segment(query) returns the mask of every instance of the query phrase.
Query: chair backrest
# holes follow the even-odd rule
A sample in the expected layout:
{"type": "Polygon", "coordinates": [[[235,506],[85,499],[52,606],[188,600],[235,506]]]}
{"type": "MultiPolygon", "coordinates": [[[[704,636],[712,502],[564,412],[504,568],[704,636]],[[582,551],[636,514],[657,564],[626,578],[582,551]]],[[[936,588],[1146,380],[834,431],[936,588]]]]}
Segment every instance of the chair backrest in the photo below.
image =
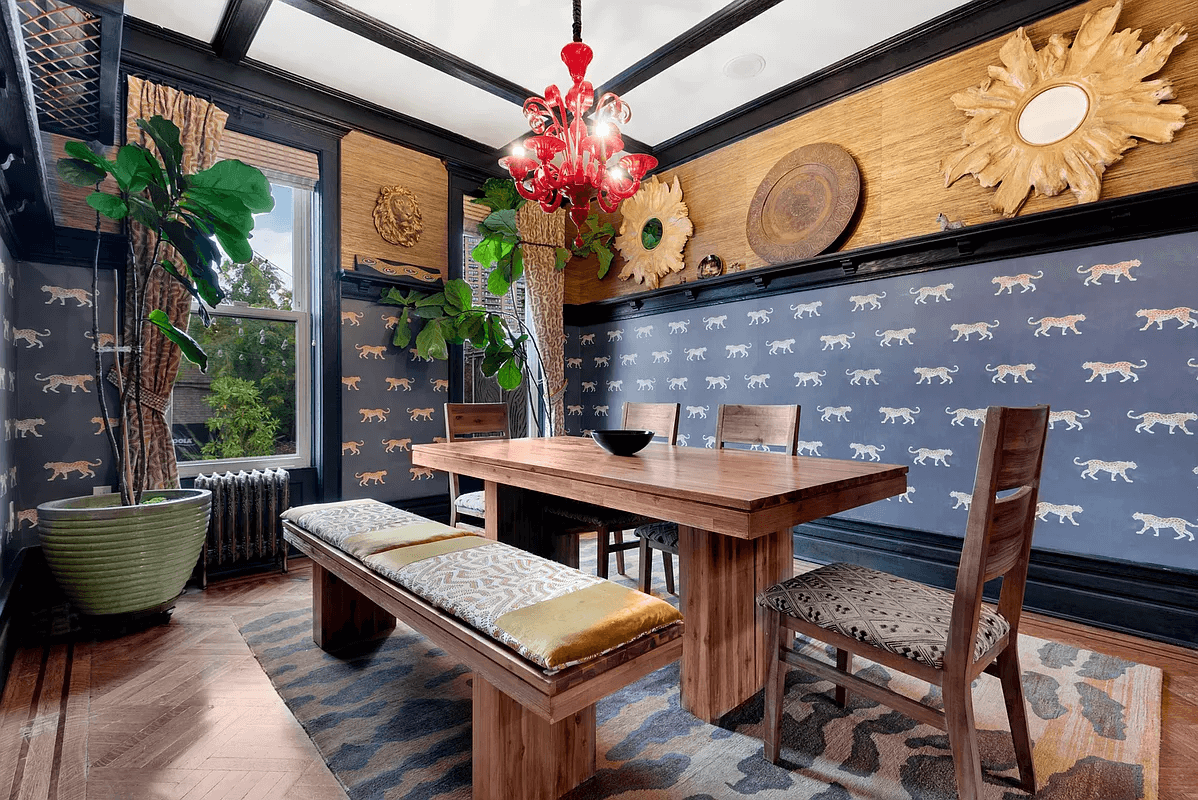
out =
{"type": "Polygon", "coordinates": [[[623,408],[622,427],[628,429],[651,430],[655,432],[655,440],[659,437],[664,438],[666,443],[671,445],[675,444],[677,439],[680,403],[647,403],[625,402],[623,408]]]}
{"type": "Polygon", "coordinates": [[[988,407],[981,438],[975,482],[957,579],[951,630],[948,646],[972,660],[984,584],[995,577],[1003,577],[998,611],[1011,624],[1011,637],[1016,635],[1023,602],[1050,408],[1042,405],[1030,408],[988,407]]]}
{"type": "Polygon", "coordinates": [[[763,446],[782,447],[785,454],[792,456],[796,454],[800,416],[800,405],[740,405],[720,404],[718,411],[715,447],[723,450],[725,443],[745,444],[759,447],[763,446]]]}
{"type": "MultiPolygon", "coordinates": [[[[446,403],[444,407],[447,441],[451,442],[465,439],[482,438],[510,439],[509,411],[506,403],[446,403]]],[[[451,505],[455,502],[459,494],[459,478],[455,473],[449,473],[449,480],[451,505]]]]}

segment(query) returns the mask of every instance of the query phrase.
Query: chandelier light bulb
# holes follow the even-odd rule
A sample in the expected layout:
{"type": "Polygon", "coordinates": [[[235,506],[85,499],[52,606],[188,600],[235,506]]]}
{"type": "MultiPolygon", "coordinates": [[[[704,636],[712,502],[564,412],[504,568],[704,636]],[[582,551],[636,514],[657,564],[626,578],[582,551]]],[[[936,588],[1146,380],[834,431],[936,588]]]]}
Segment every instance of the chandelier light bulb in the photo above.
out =
{"type": "Polygon", "coordinates": [[[526,153],[525,148],[520,145],[514,145],[511,151],[512,155],[516,157],[524,157],[526,153]]]}

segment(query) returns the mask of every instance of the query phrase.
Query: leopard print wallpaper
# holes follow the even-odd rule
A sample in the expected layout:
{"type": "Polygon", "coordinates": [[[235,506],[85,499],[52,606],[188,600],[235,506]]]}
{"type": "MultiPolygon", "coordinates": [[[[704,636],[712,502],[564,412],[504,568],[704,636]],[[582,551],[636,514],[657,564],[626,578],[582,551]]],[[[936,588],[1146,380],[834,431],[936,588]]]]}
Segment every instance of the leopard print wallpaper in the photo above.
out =
{"type": "MultiPolygon", "coordinates": [[[[89,494],[97,486],[114,486],[117,481],[110,448],[99,424],[101,415],[94,375],[95,343],[91,338],[92,317],[91,271],[77,268],[23,262],[15,293],[16,311],[10,332],[6,325],[5,332],[15,350],[16,370],[7,376],[15,389],[16,402],[11,426],[6,422],[5,438],[12,441],[16,479],[9,478],[15,518],[13,529],[5,535],[10,546],[23,547],[37,544],[37,505],[48,501],[89,494]]],[[[101,332],[113,333],[110,305],[114,283],[110,272],[100,273],[101,332]]],[[[106,385],[110,409],[115,407],[115,389],[106,385]]],[[[113,356],[105,355],[107,366],[113,356]]]]}
{"type": "Polygon", "coordinates": [[[1041,548],[1198,571],[1198,285],[1194,280],[1198,234],[1183,234],[889,278],[654,315],[566,331],[567,421],[571,434],[617,425],[624,400],[682,403],[678,445],[710,448],[719,403],[801,403],[800,447],[803,455],[910,465],[907,494],[855,510],[849,518],[963,536],[984,410],[989,404],[1052,406],[1035,542],[1041,548]]]}
{"type": "Polygon", "coordinates": [[[449,399],[447,362],[428,362],[390,344],[398,308],[352,297],[343,297],[341,316],[342,479],[341,492],[342,499],[374,498],[388,503],[448,493],[447,475],[411,465],[411,445],[431,442],[445,434],[443,405],[449,399]]]}

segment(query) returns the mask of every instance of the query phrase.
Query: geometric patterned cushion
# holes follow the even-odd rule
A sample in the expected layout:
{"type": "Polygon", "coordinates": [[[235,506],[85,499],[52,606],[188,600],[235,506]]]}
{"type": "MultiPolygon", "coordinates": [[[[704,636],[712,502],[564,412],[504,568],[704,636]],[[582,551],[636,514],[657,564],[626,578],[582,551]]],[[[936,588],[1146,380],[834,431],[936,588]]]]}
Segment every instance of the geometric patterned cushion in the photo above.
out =
{"type": "MultiPolygon", "coordinates": [[[[834,563],[771,586],[757,596],[757,604],[842,634],[937,669],[942,669],[953,604],[953,593],[856,564],[834,563]]],[[[976,660],[1009,631],[1009,623],[989,606],[983,604],[973,656],[976,660]]]]}
{"type": "Polygon", "coordinates": [[[294,507],[284,512],[281,517],[310,532],[333,546],[341,547],[347,536],[418,523],[428,522],[426,518],[373,499],[360,499],[294,507]]]}
{"type": "Polygon", "coordinates": [[[472,535],[423,545],[418,556],[407,555],[412,548],[393,549],[364,559],[364,565],[487,635],[510,647],[548,672],[591,660],[626,643],[651,634],[682,619],[680,613],[666,602],[508,545],[472,535]]]}
{"type": "Polygon", "coordinates": [[[456,500],[455,505],[458,512],[466,514],[470,516],[481,518],[485,517],[485,491],[476,491],[459,495],[456,500]]]}
{"type": "Polygon", "coordinates": [[[672,549],[677,551],[679,539],[678,527],[676,523],[668,522],[655,522],[648,525],[643,525],[635,529],[635,535],[647,539],[652,542],[672,549]]]}

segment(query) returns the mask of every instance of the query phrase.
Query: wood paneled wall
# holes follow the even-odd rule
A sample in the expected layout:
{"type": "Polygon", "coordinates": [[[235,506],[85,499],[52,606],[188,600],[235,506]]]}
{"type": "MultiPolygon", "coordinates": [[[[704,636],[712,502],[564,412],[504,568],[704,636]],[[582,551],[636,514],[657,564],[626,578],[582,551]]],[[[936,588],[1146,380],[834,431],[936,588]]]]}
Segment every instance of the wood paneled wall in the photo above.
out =
{"type": "Polygon", "coordinates": [[[447,278],[448,173],[440,160],[354,130],[343,138],[341,152],[341,216],[342,268],[352,269],[355,255],[369,256],[412,264],[439,271],[447,278]],[[376,232],[372,216],[379,191],[383,186],[404,185],[416,194],[422,216],[423,232],[418,242],[411,248],[388,243],[376,232]]]}
{"type": "MultiPolygon", "coordinates": [[[[966,116],[952,105],[950,95],[983,82],[1008,34],[862,91],[662,173],[662,181],[679,176],[695,231],[684,252],[686,269],[661,281],[663,286],[695,281],[697,264],[706,254],[717,253],[726,263],[741,261],[749,269],[766,265],[749,247],[745,219],[757,187],[773,165],[791,150],[825,140],[841,145],[856,158],[862,177],[862,193],[857,215],[837,249],[844,251],[938,232],[937,213],[973,225],[1002,219],[990,206],[993,189],[982,188],[971,175],[946,188],[939,165],[943,156],[960,148],[966,116]]],[[[1176,101],[1189,108],[1188,123],[1169,144],[1140,143],[1103,176],[1102,200],[1198,181],[1198,79],[1198,0],[1127,0],[1116,29],[1140,29],[1144,44],[1177,21],[1190,27],[1191,38],[1176,49],[1160,74],[1173,80],[1176,101]]],[[[602,282],[588,266],[573,263],[567,272],[565,303],[578,304],[635,293],[644,287],[616,279],[618,263],[602,282]]],[[[1026,28],[1035,47],[1042,48],[1051,34],[1060,33],[1072,39],[1085,14],[1110,6],[1114,0],[1093,0],[1026,28]]],[[[1067,191],[1057,197],[1028,199],[1019,216],[1075,205],[1075,197],[1067,191]]]]}

